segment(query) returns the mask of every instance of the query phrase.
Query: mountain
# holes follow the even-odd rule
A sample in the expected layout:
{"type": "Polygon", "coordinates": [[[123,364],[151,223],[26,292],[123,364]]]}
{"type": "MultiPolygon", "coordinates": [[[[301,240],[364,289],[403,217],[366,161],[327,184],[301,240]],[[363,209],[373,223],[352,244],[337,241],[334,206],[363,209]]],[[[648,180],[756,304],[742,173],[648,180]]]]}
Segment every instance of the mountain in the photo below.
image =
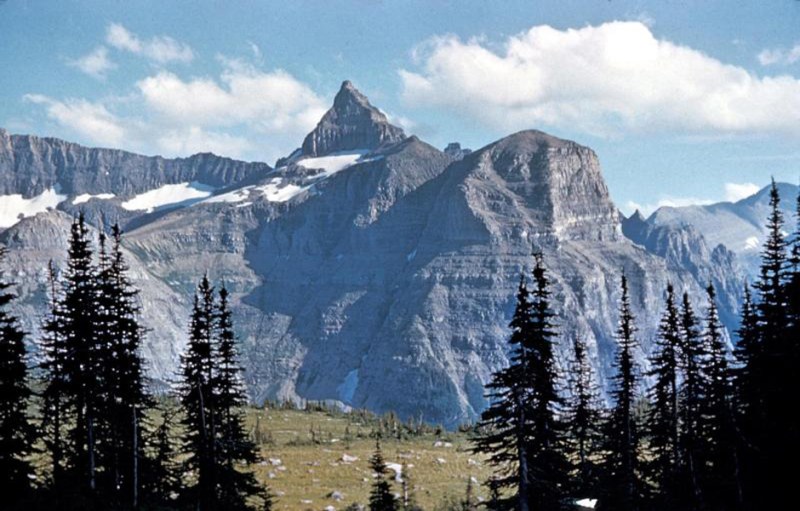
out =
{"type": "MultiPolygon", "coordinates": [[[[628,225],[647,223],[645,230],[671,229],[676,230],[692,230],[703,234],[706,242],[712,247],[720,245],[733,252],[746,274],[752,278],[757,276],[761,248],[766,237],[766,220],[770,211],[769,200],[769,185],[751,196],[736,202],[724,202],[701,206],[673,207],[662,207],[655,211],[647,220],[643,220],[640,213],[632,215],[635,219],[625,220],[628,225]]],[[[786,183],[776,183],[781,197],[781,206],[786,224],[786,232],[793,232],[796,224],[796,201],[798,194],[798,186],[786,183]]],[[[630,227],[631,232],[642,229],[630,227]]],[[[641,241],[632,237],[637,242],[641,241]]]]}
{"type": "MultiPolygon", "coordinates": [[[[531,270],[531,251],[543,250],[551,279],[561,341],[558,350],[562,361],[573,336],[586,338],[593,361],[605,383],[612,370],[620,272],[628,274],[641,343],[637,356],[643,364],[653,338],[667,281],[690,293],[702,311],[703,287],[711,280],[720,290],[720,309],[729,331],[735,329],[741,283],[734,257],[724,249],[710,249],[701,232],[681,229],[642,232],[638,242],[625,235],[622,220],[604,182],[597,155],[587,147],[534,130],[518,132],[470,153],[447,154],[394,126],[349,82],[344,82],[328,112],[298,150],[276,163],[276,169],[231,161],[231,168],[247,169],[223,182],[208,183],[207,195],[148,212],[134,211],[124,243],[136,284],[142,288],[144,322],[151,328],[145,351],[157,379],[172,377],[185,336],[189,297],[204,271],[231,288],[248,388],[256,401],[267,398],[328,400],[454,425],[474,418],[487,405],[483,387],[492,372],[507,364],[508,327],[520,274],[531,270]]],[[[0,243],[11,246],[10,275],[19,281],[27,329],[35,333],[41,308],[46,259],[63,257],[64,229],[72,208],[59,207],[19,221],[0,233],[0,243]]],[[[183,174],[131,185],[122,204],[167,184],[187,183],[183,174]]],[[[114,188],[84,188],[79,193],[122,193],[114,188]]],[[[64,175],[82,170],[65,163],[64,175]]],[[[38,190],[11,189],[30,197],[38,190]]],[[[112,202],[120,199],[93,199],[86,204],[112,202]]],[[[85,158],[95,149],[75,148],[85,158]]]]}

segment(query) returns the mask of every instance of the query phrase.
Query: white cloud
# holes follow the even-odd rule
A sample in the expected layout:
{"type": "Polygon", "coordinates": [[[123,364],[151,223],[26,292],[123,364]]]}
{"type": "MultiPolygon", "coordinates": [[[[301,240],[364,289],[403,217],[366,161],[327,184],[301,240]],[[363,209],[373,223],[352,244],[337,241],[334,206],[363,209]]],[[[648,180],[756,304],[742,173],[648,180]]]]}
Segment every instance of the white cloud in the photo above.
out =
{"type": "Polygon", "coordinates": [[[25,101],[44,106],[47,116],[62,126],[68,127],[81,136],[95,143],[104,145],[117,147],[125,140],[126,132],[121,121],[101,104],[93,103],[83,99],[67,99],[63,101],[53,99],[46,96],[35,94],[29,94],[24,96],[25,101]]]}
{"type": "Polygon", "coordinates": [[[787,65],[793,64],[800,61],[800,42],[790,49],[779,48],[773,49],[766,49],[760,52],[757,57],[761,65],[766,66],[778,64],[787,65]]]}
{"type": "Polygon", "coordinates": [[[108,49],[104,46],[98,46],[88,54],[75,60],[69,62],[70,65],[77,68],[84,73],[99,79],[105,78],[107,72],[117,67],[115,63],[110,60],[108,54],[108,49]]]}
{"type": "Polygon", "coordinates": [[[208,131],[196,126],[191,127],[171,129],[161,134],[156,143],[165,154],[178,155],[188,155],[203,152],[210,152],[231,157],[241,158],[249,151],[253,149],[253,144],[245,138],[223,133],[208,131]]]}
{"type": "Polygon", "coordinates": [[[758,192],[762,188],[753,183],[725,183],[724,187],[725,195],[725,200],[731,202],[736,202],[751,196],[758,192]]]}
{"type": "Polygon", "coordinates": [[[168,36],[155,36],[148,40],[141,39],[119,23],[113,23],[108,26],[106,34],[106,42],[114,48],[143,56],[159,64],[164,64],[170,62],[189,62],[193,60],[194,56],[193,50],[187,44],[179,42],[168,36]]]}
{"type": "Polygon", "coordinates": [[[678,207],[699,206],[713,204],[715,201],[708,199],[693,197],[665,197],[660,199],[655,203],[649,203],[643,204],[633,201],[627,201],[621,209],[627,216],[638,210],[646,217],[661,207],[678,207]]]}
{"type": "Polygon", "coordinates": [[[263,72],[247,65],[230,61],[219,80],[208,78],[196,78],[186,81],[174,74],[164,71],[139,81],[137,86],[148,108],[174,123],[202,126],[227,126],[245,123],[263,132],[287,131],[304,133],[313,128],[325,111],[324,101],[306,85],[284,71],[263,72]]]}
{"type": "Polygon", "coordinates": [[[464,41],[454,36],[439,37],[428,41],[413,52],[422,69],[414,71],[400,70],[405,101],[414,106],[439,107],[506,130],[545,125],[575,129],[599,135],[605,135],[627,131],[672,130],[702,134],[768,132],[800,134],[800,80],[790,76],[758,77],[742,68],[724,63],[694,49],[656,38],[648,26],[639,21],[611,23],[561,31],[547,26],[539,26],[507,39],[498,51],[490,44],[478,39],[464,41]]]}

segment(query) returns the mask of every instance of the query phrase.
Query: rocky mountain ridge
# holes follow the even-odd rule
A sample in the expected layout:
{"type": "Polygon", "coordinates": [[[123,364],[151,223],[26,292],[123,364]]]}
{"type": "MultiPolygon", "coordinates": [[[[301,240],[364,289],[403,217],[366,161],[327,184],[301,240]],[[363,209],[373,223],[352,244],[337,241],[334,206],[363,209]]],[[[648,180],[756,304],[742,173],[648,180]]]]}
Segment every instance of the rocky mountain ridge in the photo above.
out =
{"type": "MultiPolygon", "coordinates": [[[[454,425],[474,418],[486,405],[483,388],[492,372],[507,363],[506,343],[515,290],[520,274],[531,270],[531,250],[542,250],[551,275],[562,343],[557,349],[562,358],[573,335],[586,338],[593,362],[604,382],[612,370],[619,272],[628,274],[640,330],[639,360],[643,363],[652,341],[667,280],[690,293],[700,307],[704,285],[713,281],[720,291],[720,308],[729,331],[734,330],[741,282],[734,258],[725,249],[709,249],[700,232],[627,230],[604,182],[596,154],[589,148],[532,129],[514,134],[467,154],[447,154],[392,125],[350,82],[344,82],[331,109],[297,151],[271,168],[230,165],[222,182],[201,199],[149,213],[131,210],[125,244],[137,285],[142,288],[144,320],[152,332],[144,349],[156,378],[169,379],[185,341],[188,300],[200,275],[205,271],[231,288],[248,387],[253,398],[322,399],[454,425]]],[[[7,264],[18,283],[28,330],[36,333],[44,282],[41,270],[49,257],[62,258],[64,240],[55,234],[69,219],[69,211],[47,211],[20,221],[0,233],[0,242],[13,249],[7,264]]],[[[175,184],[189,175],[164,177],[175,184]]],[[[114,202],[99,198],[87,204],[114,202]]],[[[91,175],[101,171],[99,166],[86,171],[91,175]]]]}

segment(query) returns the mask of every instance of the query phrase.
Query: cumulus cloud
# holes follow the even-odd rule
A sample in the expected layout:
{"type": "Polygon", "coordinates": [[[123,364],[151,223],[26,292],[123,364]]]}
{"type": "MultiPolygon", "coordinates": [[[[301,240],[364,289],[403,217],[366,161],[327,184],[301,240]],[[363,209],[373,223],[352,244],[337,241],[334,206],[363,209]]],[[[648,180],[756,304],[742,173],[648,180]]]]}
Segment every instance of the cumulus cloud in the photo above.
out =
{"type": "Polygon", "coordinates": [[[179,42],[168,36],[156,36],[146,40],[140,38],[119,23],[111,23],[108,27],[106,33],[106,43],[119,50],[127,51],[142,56],[159,64],[163,64],[171,62],[189,62],[193,60],[194,56],[193,50],[187,44],[179,42]]]}
{"type": "Polygon", "coordinates": [[[789,76],[759,77],[740,67],[723,63],[697,50],[657,38],[645,23],[633,21],[608,23],[576,29],[560,30],[547,26],[538,26],[508,39],[499,47],[478,39],[464,41],[454,36],[437,37],[420,46],[413,54],[419,64],[416,70],[400,69],[404,99],[409,105],[443,108],[505,130],[545,125],[575,129],[598,135],[605,135],[635,131],[659,131],[672,130],[702,134],[768,132],[800,134],[800,80],[789,76]]]}
{"type": "Polygon", "coordinates": [[[778,64],[787,65],[793,64],[800,61],[800,42],[790,49],[779,48],[773,49],[766,49],[758,54],[758,59],[761,65],[766,66],[774,65],[778,64]]]}
{"type": "Polygon", "coordinates": [[[167,71],[159,71],[134,83],[134,93],[121,97],[109,97],[96,101],[84,99],[59,99],[37,94],[26,95],[24,100],[43,107],[46,116],[64,131],[64,135],[88,144],[118,147],[140,152],[170,156],[185,156],[199,152],[213,152],[224,156],[271,161],[290,152],[317,123],[326,109],[326,102],[307,85],[283,70],[263,71],[240,61],[222,59],[223,70],[218,77],[184,79],[167,71]]]}
{"type": "Polygon", "coordinates": [[[60,125],[68,127],[81,136],[98,144],[110,146],[119,146],[124,140],[126,136],[126,131],[121,120],[111,113],[105,106],[82,99],[69,99],[61,101],[37,94],[29,94],[24,96],[25,101],[44,106],[47,117],[60,125]]]}
{"type": "Polygon", "coordinates": [[[284,131],[308,131],[317,123],[325,110],[324,101],[306,85],[284,71],[264,72],[250,66],[229,64],[218,80],[207,78],[182,79],[170,72],[163,71],[139,81],[137,86],[147,107],[159,115],[175,123],[186,123],[201,126],[225,126],[245,123],[261,131],[271,132],[284,131]]]}
{"type": "Polygon", "coordinates": [[[725,183],[724,187],[725,195],[725,200],[731,202],[736,202],[751,196],[758,192],[762,188],[756,184],[747,182],[749,183],[725,183]]]}
{"type": "Polygon", "coordinates": [[[627,216],[638,210],[644,215],[647,216],[661,207],[676,207],[699,206],[713,204],[715,200],[695,197],[665,197],[660,199],[655,203],[647,203],[643,204],[635,201],[627,201],[621,209],[627,216]]]}
{"type": "Polygon", "coordinates": [[[108,49],[104,46],[98,46],[89,53],[78,59],[69,62],[69,64],[86,74],[99,79],[105,78],[107,72],[117,67],[115,63],[110,60],[108,53],[108,49]]]}

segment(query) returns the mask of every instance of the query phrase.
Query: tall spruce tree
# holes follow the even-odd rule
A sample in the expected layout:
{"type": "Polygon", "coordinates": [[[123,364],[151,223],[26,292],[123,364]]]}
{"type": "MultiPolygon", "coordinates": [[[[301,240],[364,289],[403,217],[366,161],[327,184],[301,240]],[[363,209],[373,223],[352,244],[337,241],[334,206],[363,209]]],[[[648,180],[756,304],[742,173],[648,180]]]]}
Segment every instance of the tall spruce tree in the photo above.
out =
{"type": "Polygon", "coordinates": [[[482,414],[473,451],[487,456],[489,463],[495,467],[494,483],[499,493],[507,489],[506,496],[499,505],[513,507],[521,511],[529,511],[530,498],[529,438],[533,377],[528,373],[531,355],[528,339],[530,335],[533,312],[529,292],[523,275],[518,286],[515,311],[510,324],[512,332],[509,339],[510,349],[510,365],[494,373],[487,387],[491,404],[482,414]]]}
{"type": "Polygon", "coordinates": [[[152,451],[146,459],[146,468],[143,472],[143,483],[146,505],[154,509],[169,509],[175,507],[180,490],[181,482],[178,459],[178,447],[174,440],[177,435],[177,420],[178,410],[171,405],[167,400],[163,400],[156,409],[158,417],[157,424],[151,433],[151,437],[147,443],[152,451]]]}
{"type": "Polygon", "coordinates": [[[374,478],[370,494],[369,503],[369,511],[396,511],[398,507],[397,502],[391,490],[391,485],[387,477],[387,467],[381,450],[380,437],[376,438],[376,447],[372,456],[369,461],[370,467],[374,474],[374,478]]]}
{"type": "Polygon", "coordinates": [[[564,425],[557,418],[564,401],[557,392],[559,381],[554,354],[556,335],[550,303],[549,282],[541,253],[535,253],[534,257],[533,286],[531,293],[531,309],[530,333],[525,340],[531,355],[526,361],[529,368],[524,372],[532,377],[531,407],[528,456],[529,456],[531,509],[546,511],[560,510],[568,505],[566,497],[569,478],[569,464],[565,454],[564,436],[564,425]]]}
{"type": "Polygon", "coordinates": [[[702,370],[707,380],[707,386],[701,408],[701,436],[703,443],[703,468],[701,477],[704,494],[711,509],[725,510],[740,507],[742,503],[739,462],[736,443],[736,435],[731,372],[728,361],[728,351],[722,335],[723,329],[719,319],[714,285],[710,283],[706,289],[708,301],[705,322],[704,340],[706,355],[702,360],[702,370]]]}
{"type": "Polygon", "coordinates": [[[217,506],[217,472],[218,465],[216,439],[216,417],[214,411],[215,394],[214,389],[213,368],[215,363],[213,346],[214,324],[214,290],[205,275],[199,284],[195,294],[190,323],[190,332],[188,344],[182,360],[182,379],[179,390],[180,401],[184,412],[182,421],[184,429],[183,447],[185,456],[183,471],[194,475],[194,482],[185,488],[184,498],[190,506],[200,511],[216,510],[217,506]]]}
{"type": "Polygon", "coordinates": [[[645,491],[641,475],[641,454],[640,437],[634,411],[637,399],[637,389],[639,377],[634,355],[637,344],[635,337],[636,329],[630,301],[627,277],[623,274],[621,280],[621,293],[619,325],[617,332],[618,348],[615,364],[617,372],[612,381],[612,394],[614,405],[610,415],[605,438],[604,494],[600,500],[599,505],[603,510],[630,511],[642,509],[645,491]]]}
{"type": "Polygon", "coordinates": [[[586,343],[577,335],[573,341],[569,373],[569,398],[565,412],[568,441],[571,447],[571,457],[574,461],[571,486],[573,494],[579,498],[589,498],[597,495],[600,490],[599,484],[600,468],[598,464],[598,457],[602,432],[600,427],[602,416],[600,397],[593,368],[588,359],[586,343]]]}
{"type": "Polygon", "coordinates": [[[239,464],[252,464],[258,461],[259,457],[255,446],[246,433],[241,409],[247,402],[241,378],[242,369],[239,365],[231,310],[229,306],[229,293],[223,285],[219,293],[219,299],[215,313],[216,338],[214,355],[216,360],[213,384],[215,395],[215,414],[217,418],[217,449],[220,462],[217,479],[219,486],[219,500],[228,511],[248,509],[248,500],[259,495],[261,490],[252,472],[236,469],[239,464]]]}
{"type": "Polygon", "coordinates": [[[679,391],[681,338],[680,331],[680,320],[672,284],[667,284],[665,310],[660,321],[655,353],[650,357],[651,367],[650,375],[654,382],[650,392],[650,407],[647,425],[650,447],[652,455],[647,465],[647,471],[657,488],[655,501],[653,505],[655,509],[669,509],[682,505],[681,498],[683,481],[681,480],[682,460],[680,454],[680,420],[679,391]]]}
{"type": "Polygon", "coordinates": [[[96,283],[96,267],[93,261],[93,254],[88,227],[82,212],[72,223],[69,240],[67,265],[65,270],[59,324],[64,341],[65,356],[64,361],[64,383],[68,401],[74,408],[74,423],[68,431],[75,458],[68,463],[76,470],[77,486],[88,498],[95,498],[97,487],[97,467],[98,421],[101,416],[104,392],[102,376],[103,372],[102,351],[98,345],[97,328],[98,293],[96,283]]]}
{"type": "MultiPolygon", "coordinates": [[[[29,496],[32,468],[27,457],[33,450],[34,431],[29,419],[27,410],[31,394],[27,380],[26,348],[24,342],[25,335],[20,327],[17,319],[8,308],[15,297],[10,291],[11,284],[4,279],[0,269],[0,480],[12,491],[6,495],[4,505],[14,509],[22,504],[25,497],[29,496]]],[[[0,246],[0,264],[4,263],[5,249],[0,246]]]]}
{"type": "Polygon", "coordinates": [[[684,476],[682,483],[684,490],[684,505],[687,510],[701,508],[703,500],[700,482],[703,446],[701,433],[702,409],[706,388],[706,379],[702,369],[702,362],[705,355],[704,345],[699,330],[699,323],[691,303],[688,293],[684,291],[680,314],[681,345],[683,378],[680,393],[682,406],[680,439],[681,443],[681,460],[684,476]]]}

